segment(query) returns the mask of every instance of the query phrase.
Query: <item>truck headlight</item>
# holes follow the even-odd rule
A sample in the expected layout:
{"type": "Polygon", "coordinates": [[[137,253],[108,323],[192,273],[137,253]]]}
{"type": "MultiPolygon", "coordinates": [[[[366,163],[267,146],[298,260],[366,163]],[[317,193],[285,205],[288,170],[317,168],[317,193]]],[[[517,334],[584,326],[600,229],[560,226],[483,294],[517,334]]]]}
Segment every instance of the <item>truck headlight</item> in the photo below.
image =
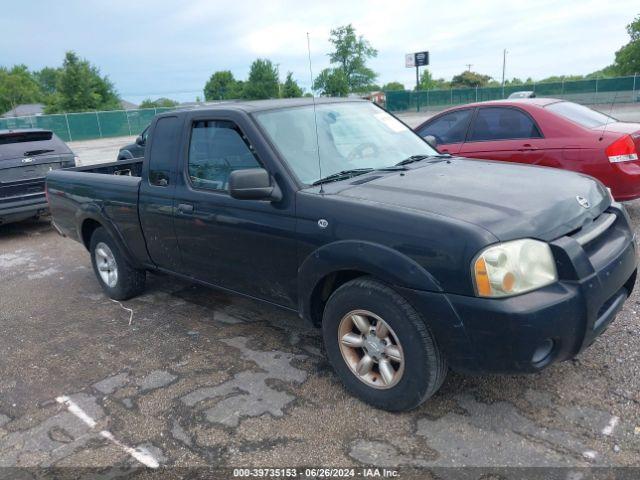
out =
{"type": "Polygon", "coordinates": [[[557,272],[554,259],[550,248],[547,243],[531,239],[523,239],[503,243],[491,246],[482,251],[476,258],[473,264],[474,285],[478,296],[487,297],[504,297],[519,294],[540,288],[557,281],[557,272]]]}

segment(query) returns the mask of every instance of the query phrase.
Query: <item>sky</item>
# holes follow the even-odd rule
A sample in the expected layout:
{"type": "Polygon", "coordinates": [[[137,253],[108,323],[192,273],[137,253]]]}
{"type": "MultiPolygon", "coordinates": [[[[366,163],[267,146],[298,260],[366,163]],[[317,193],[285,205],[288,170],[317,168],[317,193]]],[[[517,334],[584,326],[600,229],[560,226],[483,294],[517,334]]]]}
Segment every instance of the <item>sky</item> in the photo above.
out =
{"type": "Polygon", "coordinates": [[[544,0],[526,1],[470,0],[318,1],[264,0],[258,1],[176,0],[69,0],[57,2],[29,0],[0,0],[0,65],[26,64],[32,70],[61,64],[66,50],[73,50],[90,61],[112,80],[121,98],[137,103],[146,98],[168,97],[181,101],[191,101],[200,96],[207,79],[215,70],[231,70],[238,79],[246,79],[252,61],[259,57],[268,58],[279,67],[281,79],[290,71],[301,86],[308,90],[311,83],[307,47],[307,32],[310,39],[312,70],[314,74],[329,66],[329,33],[332,28],[351,23],[379,52],[368,64],[378,75],[377,83],[400,81],[409,89],[415,86],[415,70],[404,66],[404,53],[428,50],[430,54],[430,69],[434,77],[448,79],[471,66],[473,70],[501,80],[503,49],[507,49],[506,77],[539,79],[553,75],[587,74],[612,63],[615,51],[630,40],[624,28],[640,11],[638,0],[544,0]]]}

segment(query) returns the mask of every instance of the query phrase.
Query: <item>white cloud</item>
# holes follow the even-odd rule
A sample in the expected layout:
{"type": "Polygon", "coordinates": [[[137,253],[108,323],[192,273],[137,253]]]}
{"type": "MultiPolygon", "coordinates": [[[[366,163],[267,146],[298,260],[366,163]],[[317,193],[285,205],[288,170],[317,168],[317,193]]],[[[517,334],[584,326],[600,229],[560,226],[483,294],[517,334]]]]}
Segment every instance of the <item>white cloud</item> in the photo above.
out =
{"type": "Polygon", "coordinates": [[[450,78],[471,63],[474,70],[500,78],[503,48],[508,48],[507,76],[540,78],[558,74],[584,74],[611,64],[615,50],[628,41],[624,28],[638,12],[637,0],[618,0],[604,5],[601,0],[566,0],[508,1],[496,0],[420,1],[416,0],[372,1],[327,0],[318,2],[296,0],[236,1],[193,0],[189,2],[158,0],[68,1],[62,9],[51,9],[46,0],[29,2],[11,2],[4,6],[0,24],[3,40],[0,44],[0,59],[5,65],[24,63],[34,68],[61,63],[65,50],[72,49],[90,60],[112,79],[125,98],[138,100],[142,97],[164,95],[183,99],[195,97],[212,71],[229,68],[240,79],[246,76],[250,63],[257,57],[267,57],[279,65],[282,76],[289,70],[305,86],[309,85],[306,33],[310,32],[313,68],[316,73],[328,65],[329,32],[331,28],[350,23],[378,49],[379,55],[369,63],[379,75],[379,83],[397,80],[412,88],[416,72],[404,67],[404,53],[426,49],[431,52],[431,70],[436,77],[450,78]]]}

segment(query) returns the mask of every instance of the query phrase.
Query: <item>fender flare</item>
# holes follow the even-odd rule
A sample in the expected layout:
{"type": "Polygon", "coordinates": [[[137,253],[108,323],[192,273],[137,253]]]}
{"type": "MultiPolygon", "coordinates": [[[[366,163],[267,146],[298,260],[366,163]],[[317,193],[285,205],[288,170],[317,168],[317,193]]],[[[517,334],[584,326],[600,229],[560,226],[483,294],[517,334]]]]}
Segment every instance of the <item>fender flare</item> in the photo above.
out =
{"type": "Polygon", "coordinates": [[[91,204],[78,210],[76,214],[77,236],[81,243],[89,250],[89,245],[84,243],[82,232],[84,223],[88,220],[92,220],[100,224],[109,234],[116,243],[125,257],[129,264],[137,268],[143,268],[143,265],[137,260],[128,247],[120,231],[114,223],[107,216],[103,214],[100,208],[96,204],[91,204]]]}
{"type": "Polygon", "coordinates": [[[317,287],[328,275],[342,271],[356,270],[375,277],[391,285],[412,289],[439,292],[443,291],[438,281],[424,268],[411,258],[392,248],[375,243],[357,240],[343,240],[324,245],[313,252],[304,260],[298,270],[299,312],[302,317],[307,320],[312,320],[312,300],[317,287]]]}

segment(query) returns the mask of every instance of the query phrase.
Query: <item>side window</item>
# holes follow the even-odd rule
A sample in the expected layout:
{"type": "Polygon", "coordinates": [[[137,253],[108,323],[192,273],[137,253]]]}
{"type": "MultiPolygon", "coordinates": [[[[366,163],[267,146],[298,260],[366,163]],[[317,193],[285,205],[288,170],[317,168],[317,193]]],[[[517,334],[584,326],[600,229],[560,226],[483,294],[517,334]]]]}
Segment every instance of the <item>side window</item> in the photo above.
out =
{"type": "Polygon", "coordinates": [[[463,110],[458,110],[444,115],[438,118],[424,127],[419,131],[419,135],[423,137],[430,135],[434,136],[438,144],[460,143],[464,141],[470,118],[473,111],[472,109],[467,109],[463,110]]]}
{"type": "Polygon", "coordinates": [[[194,122],[192,126],[188,163],[189,176],[194,187],[213,190],[228,190],[228,178],[232,171],[240,169],[261,168],[247,140],[236,125],[232,121],[212,120],[194,122]]]}
{"type": "Polygon", "coordinates": [[[491,107],[479,108],[479,110],[472,128],[469,141],[498,140],[533,138],[540,138],[541,134],[535,124],[527,114],[515,108],[491,107]]]}
{"type": "Polygon", "coordinates": [[[165,186],[169,185],[174,163],[177,161],[177,155],[180,131],[179,124],[177,117],[162,117],[156,123],[154,131],[154,140],[151,145],[149,164],[149,184],[157,186],[165,186]]]}

